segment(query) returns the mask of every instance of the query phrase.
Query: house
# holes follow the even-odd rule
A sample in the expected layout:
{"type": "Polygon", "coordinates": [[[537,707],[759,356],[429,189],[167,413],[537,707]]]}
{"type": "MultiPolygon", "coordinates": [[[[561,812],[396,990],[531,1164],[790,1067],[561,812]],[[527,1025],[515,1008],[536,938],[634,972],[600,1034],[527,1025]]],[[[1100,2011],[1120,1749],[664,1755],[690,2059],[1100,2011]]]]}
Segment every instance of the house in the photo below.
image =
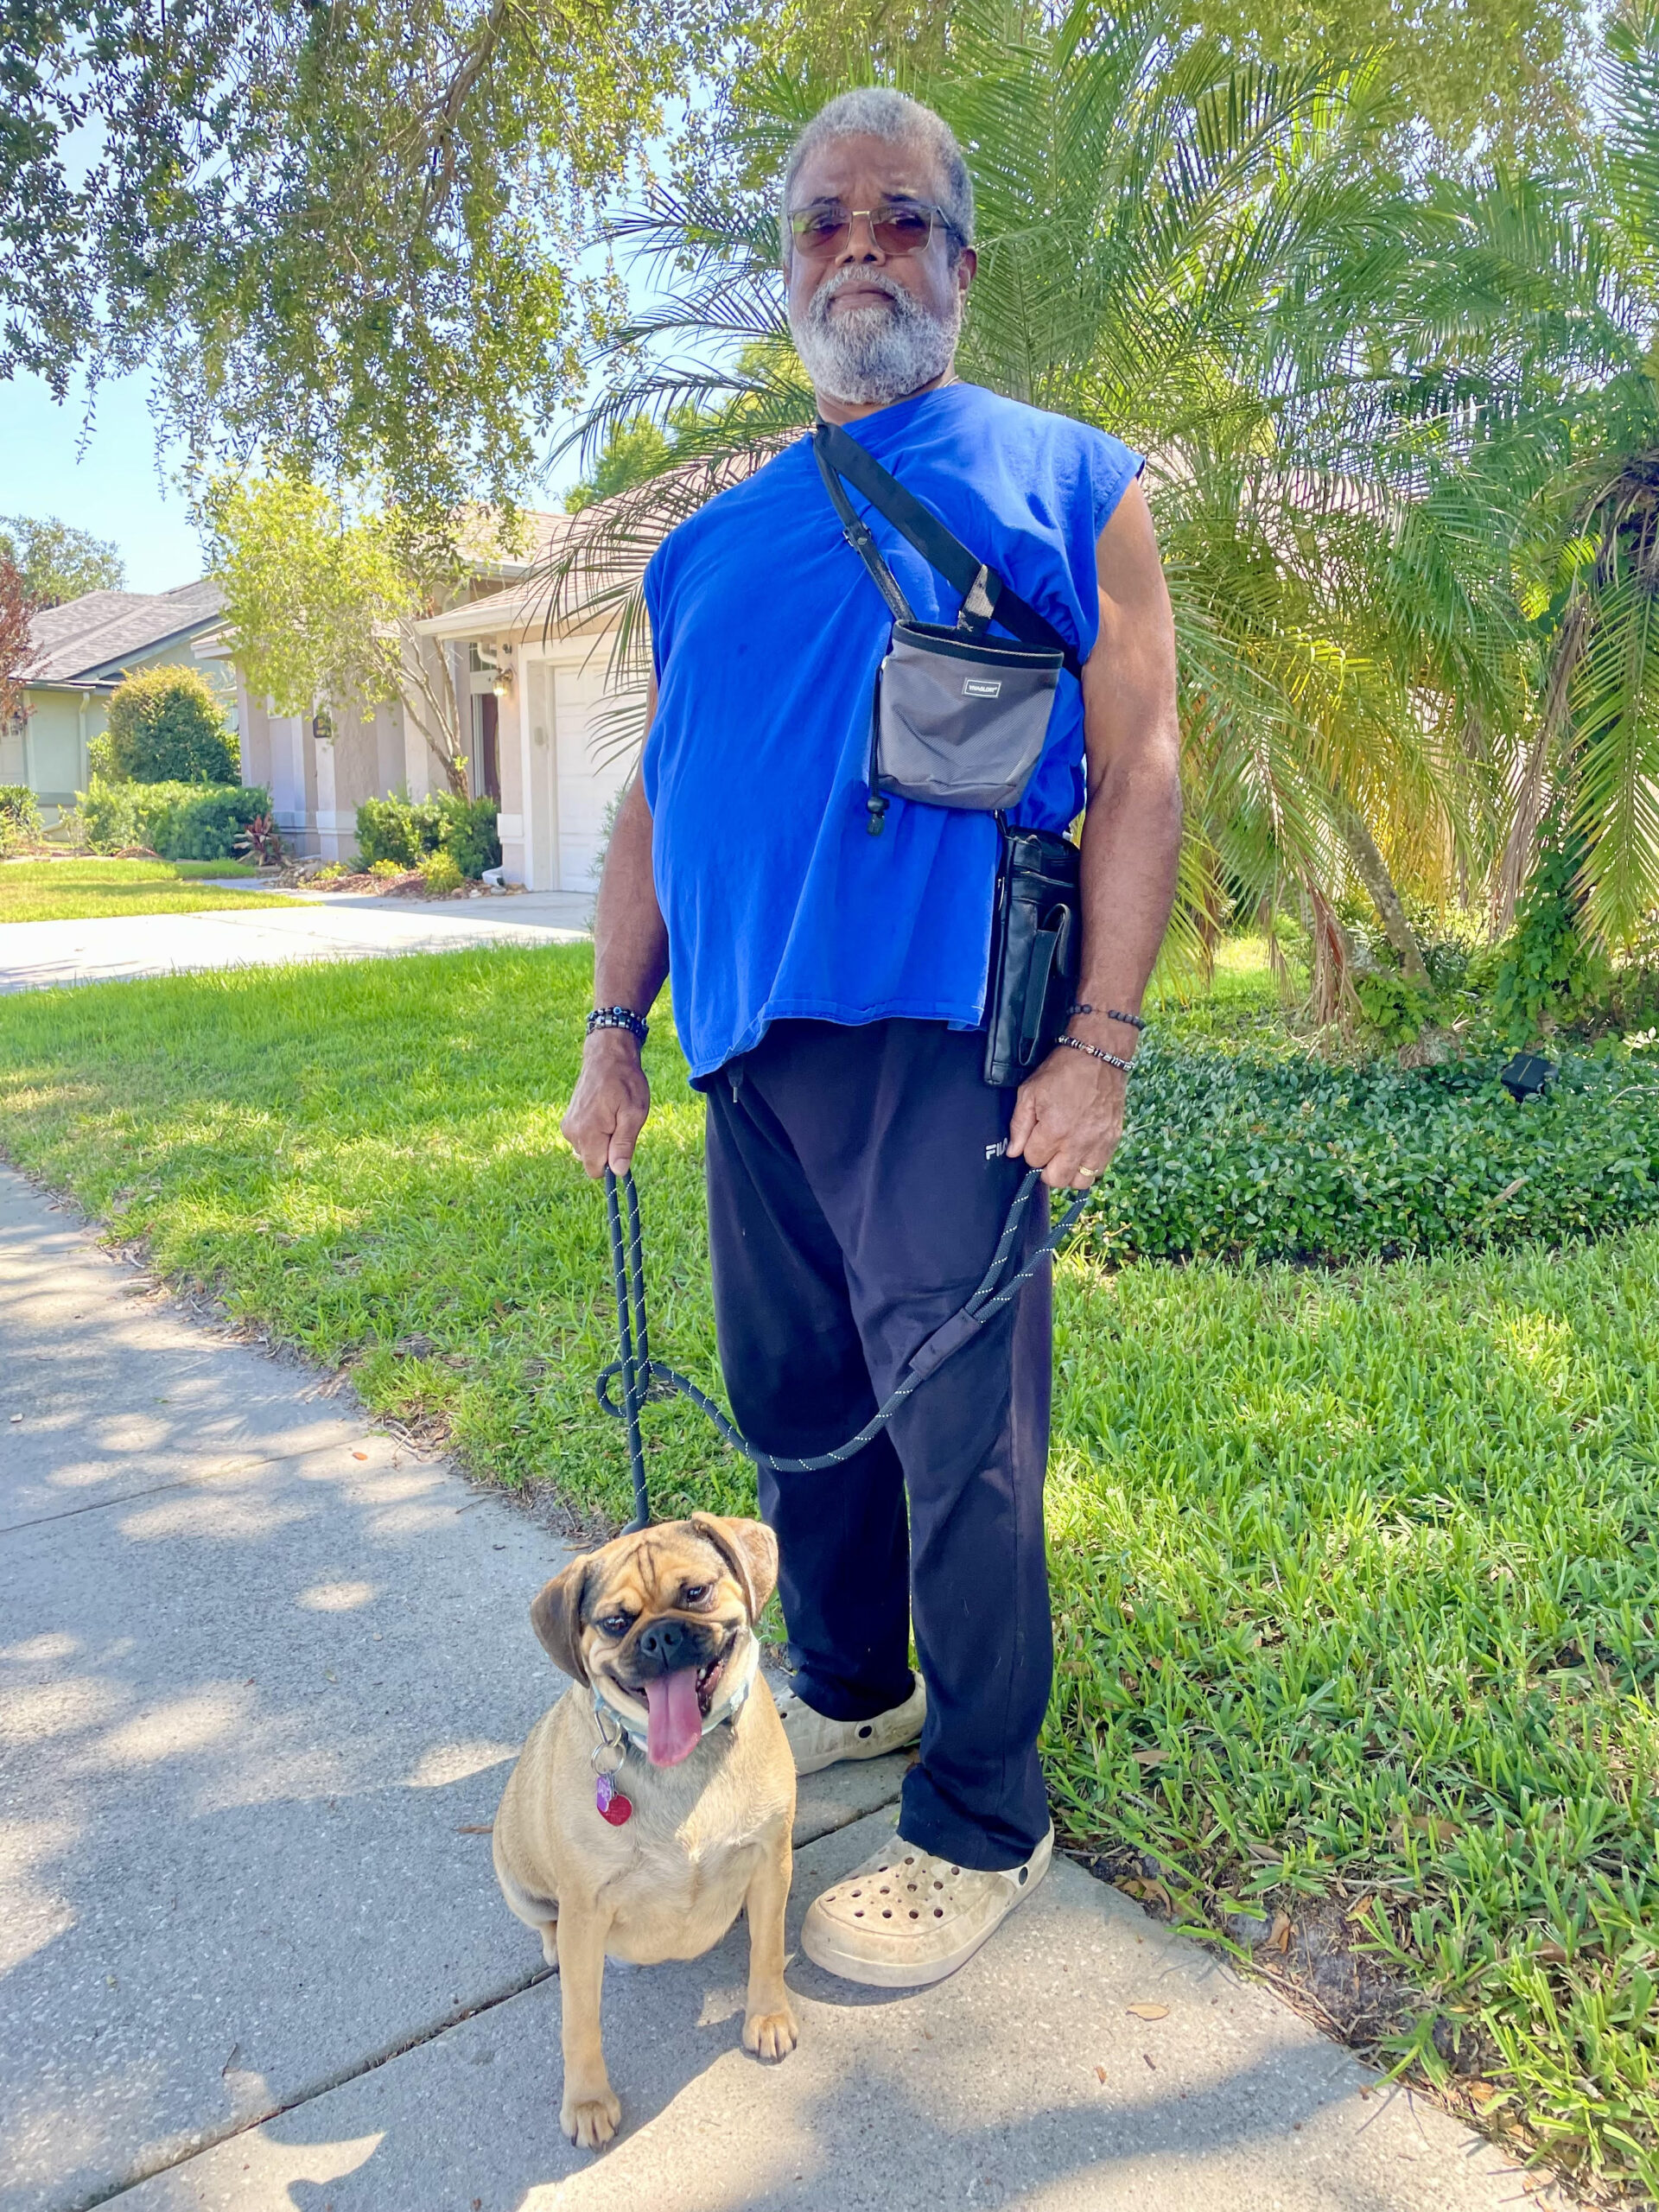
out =
{"type": "Polygon", "coordinates": [[[196,667],[219,696],[231,726],[237,726],[237,683],[221,649],[214,641],[222,600],[217,585],[204,579],[157,594],[102,589],[36,613],[30,626],[34,656],[27,674],[22,715],[10,729],[0,730],[0,784],[22,784],[35,792],[48,826],[89,781],[88,744],[106,728],[108,698],[125,676],[165,664],[196,667]]]}
{"type": "MultiPolygon", "coordinates": [[[[286,716],[247,688],[225,626],[219,586],[206,580],[162,594],[99,591],[35,617],[35,666],[29,674],[22,728],[0,738],[0,781],[28,784],[46,810],[67,806],[89,781],[88,742],[105,728],[107,696],[133,670],[174,663],[199,667],[219,694],[239,739],[243,782],[270,790],[274,818],[291,849],[302,855],[345,860],[356,850],[356,809],[364,799],[400,791],[417,800],[447,786],[443,766],[411,704],[398,699],[366,712],[342,708],[286,716]]],[[[609,809],[627,773],[605,721],[609,628],[604,624],[543,635],[548,590],[535,580],[575,524],[573,517],[531,512],[521,543],[508,550],[480,528],[453,604],[420,624],[406,650],[408,702],[418,699],[423,682],[454,696],[471,791],[497,799],[505,878],[535,888],[588,890],[603,849],[609,809]]]]}
{"type": "Polygon", "coordinates": [[[443,767],[412,704],[424,687],[453,692],[471,791],[497,800],[505,879],[537,888],[586,888],[603,843],[606,809],[626,778],[626,766],[607,762],[590,724],[604,696],[605,645],[590,633],[543,647],[539,633],[547,596],[531,582],[572,524],[564,514],[529,512],[523,543],[508,551],[480,532],[454,604],[416,625],[406,653],[406,697],[367,712],[340,708],[308,716],[283,716],[240,686],[243,780],[270,788],[276,823],[294,850],[329,860],[349,858],[356,848],[356,809],[363,800],[397,791],[417,801],[447,786],[443,767]],[[527,651],[533,711],[527,718],[517,679],[518,636],[534,628],[537,640],[527,651]],[[526,756],[553,728],[556,702],[558,766],[552,780],[526,756]]]}
{"type": "Polygon", "coordinates": [[[444,611],[418,626],[440,647],[464,656],[480,742],[495,772],[505,876],[533,890],[592,891],[607,840],[611,810],[631,772],[632,749],[609,719],[616,702],[608,679],[613,622],[604,617],[578,626],[548,622],[549,592],[544,579],[529,576],[505,589],[444,611]]]}

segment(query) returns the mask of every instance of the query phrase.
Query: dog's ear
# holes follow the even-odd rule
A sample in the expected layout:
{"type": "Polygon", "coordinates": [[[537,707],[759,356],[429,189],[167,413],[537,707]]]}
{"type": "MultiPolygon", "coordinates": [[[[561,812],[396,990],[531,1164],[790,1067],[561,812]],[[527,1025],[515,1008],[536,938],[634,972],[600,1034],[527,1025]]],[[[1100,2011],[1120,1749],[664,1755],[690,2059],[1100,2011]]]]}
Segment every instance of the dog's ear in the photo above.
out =
{"type": "Polygon", "coordinates": [[[774,1533],[763,1523],[752,1519],[719,1516],[699,1511],[691,1516],[690,1525],[723,1554],[746,1597],[751,1624],[757,1623],[777,1584],[779,1550],[774,1533]]]}
{"type": "Polygon", "coordinates": [[[590,1557],[587,1554],[574,1560],[562,1573],[546,1584],[531,1605],[531,1620],[537,1637],[558,1668],[582,1685],[589,1681],[581,1651],[582,1612],[590,1557]]]}

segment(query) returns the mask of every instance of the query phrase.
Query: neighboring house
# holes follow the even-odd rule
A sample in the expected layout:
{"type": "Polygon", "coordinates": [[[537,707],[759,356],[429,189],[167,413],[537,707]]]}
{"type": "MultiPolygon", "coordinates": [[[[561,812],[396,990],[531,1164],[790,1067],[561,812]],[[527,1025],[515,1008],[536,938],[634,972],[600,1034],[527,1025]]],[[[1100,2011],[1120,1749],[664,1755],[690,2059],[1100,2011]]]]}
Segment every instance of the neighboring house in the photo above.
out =
{"type": "MultiPolygon", "coordinates": [[[[219,586],[205,580],[162,594],[97,592],[36,616],[32,632],[38,657],[29,676],[22,728],[0,736],[0,783],[27,783],[52,821],[89,782],[87,744],[105,728],[108,695],[133,670],[172,663],[199,667],[219,694],[239,739],[243,782],[270,789],[275,821],[295,851],[327,859],[348,858],[356,849],[356,809],[364,799],[401,791],[417,800],[447,786],[443,770],[412,715],[397,701],[365,714],[339,709],[309,716],[279,715],[245,687],[224,629],[219,586]]],[[[423,652],[444,658],[458,703],[471,791],[497,799],[505,877],[538,889],[589,890],[604,847],[607,813],[629,768],[599,722],[607,701],[608,626],[543,633],[548,590],[534,578],[575,522],[563,514],[529,513],[525,545],[510,558],[486,544],[474,557],[454,605],[416,626],[423,652]]]]}
{"type": "Polygon", "coordinates": [[[547,623],[549,594],[545,583],[530,579],[497,593],[448,610],[419,625],[421,631],[449,649],[465,652],[477,723],[487,730],[499,779],[499,828],[505,877],[536,890],[592,891],[604,852],[610,808],[627,779],[632,759],[619,754],[615,734],[603,721],[612,698],[607,676],[613,622],[596,622],[577,629],[547,623]]]}
{"type": "Polygon", "coordinates": [[[219,695],[232,728],[237,721],[237,684],[214,636],[221,602],[218,585],[204,579],[159,594],[112,590],[96,591],[36,614],[30,627],[34,657],[27,673],[22,718],[10,730],[0,731],[0,784],[22,784],[35,793],[48,826],[88,784],[88,744],[106,728],[108,698],[126,675],[164,664],[197,667],[219,695]]]}
{"type": "MultiPolygon", "coordinates": [[[[586,887],[602,842],[605,811],[626,769],[595,766],[575,705],[577,690],[602,694],[605,648],[602,639],[592,676],[565,679],[560,756],[564,781],[565,842],[549,833],[535,809],[539,846],[527,826],[524,794],[527,786],[521,703],[511,670],[493,650],[503,603],[537,595],[530,580],[572,524],[565,515],[530,512],[526,543],[512,556],[486,545],[472,558],[460,594],[452,607],[416,626],[423,652],[443,658],[454,690],[471,791],[498,800],[505,878],[537,887],[586,887]]],[[[356,848],[356,809],[364,799],[399,791],[417,800],[446,787],[445,774],[416,718],[399,701],[365,714],[339,708],[311,716],[278,715],[242,686],[240,692],[243,780],[270,788],[276,824],[298,853],[332,860],[349,858],[356,848]]],[[[573,671],[586,662],[594,642],[590,635],[568,654],[573,671]]],[[[562,647],[556,643],[537,658],[537,686],[547,680],[538,672],[562,647]]]]}

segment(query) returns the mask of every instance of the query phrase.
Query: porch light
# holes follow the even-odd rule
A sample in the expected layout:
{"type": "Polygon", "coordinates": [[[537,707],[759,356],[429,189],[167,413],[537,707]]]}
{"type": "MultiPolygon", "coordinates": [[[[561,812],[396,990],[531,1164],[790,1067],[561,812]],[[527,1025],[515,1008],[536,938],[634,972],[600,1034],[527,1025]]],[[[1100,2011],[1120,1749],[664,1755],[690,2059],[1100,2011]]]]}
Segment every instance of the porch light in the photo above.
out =
{"type": "Polygon", "coordinates": [[[504,664],[497,670],[491,689],[496,700],[505,700],[511,696],[513,681],[512,669],[504,664]]]}

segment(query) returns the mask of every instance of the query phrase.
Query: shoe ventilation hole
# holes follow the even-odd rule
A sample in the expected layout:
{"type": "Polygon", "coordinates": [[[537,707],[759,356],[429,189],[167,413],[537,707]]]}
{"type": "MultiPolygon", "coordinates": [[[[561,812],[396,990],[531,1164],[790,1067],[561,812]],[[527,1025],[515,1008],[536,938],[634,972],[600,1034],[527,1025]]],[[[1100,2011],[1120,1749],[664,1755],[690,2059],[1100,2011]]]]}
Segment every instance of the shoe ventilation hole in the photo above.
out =
{"type": "Polygon", "coordinates": [[[913,1908],[910,1910],[909,1917],[912,1920],[917,1920],[920,1917],[919,1913],[917,1910],[913,1908]]]}
{"type": "Polygon", "coordinates": [[[944,1917],[943,1909],[936,1906],[933,1910],[933,1916],[938,1917],[944,1917]]]}
{"type": "Polygon", "coordinates": [[[914,1864],[914,1859],[913,1854],[907,1854],[903,1863],[906,1866],[910,1866],[914,1864]]]}
{"type": "Polygon", "coordinates": [[[944,1885],[942,1881],[936,1879],[933,1884],[933,1887],[936,1891],[942,1890],[944,1885]]]}
{"type": "Polygon", "coordinates": [[[873,1733],[873,1727],[868,1723],[861,1726],[858,1730],[858,1735],[861,1739],[868,1739],[873,1733]]]}
{"type": "Polygon", "coordinates": [[[857,1917],[861,1917],[865,1916],[863,1910],[861,1908],[855,1910],[853,1916],[857,1917]]]}
{"type": "Polygon", "coordinates": [[[1021,1867],[1019,1872],[1019,1881],[1021,1885],[1025,1885],[1028,1878],[1028,1868],[1021,1867]]]}
{"type": "Polygon", "coordinates": [[[952,1878],[959,1877],[961,1870],[958,1866],[953,1866],[950,1868],[950,1872],[952,1878]]]}
{"type": "Polygon", "coordinates": [[[891,1909],[883,1909],[882,1916],[890,1919],[893,1916],[891,1909]]]}
{"type": "Polygon", "coordinates": [[[855,1889],[850,1893],[854,1897],[857,1897],[862,1895],[861,1890],[855,1889]]]}

